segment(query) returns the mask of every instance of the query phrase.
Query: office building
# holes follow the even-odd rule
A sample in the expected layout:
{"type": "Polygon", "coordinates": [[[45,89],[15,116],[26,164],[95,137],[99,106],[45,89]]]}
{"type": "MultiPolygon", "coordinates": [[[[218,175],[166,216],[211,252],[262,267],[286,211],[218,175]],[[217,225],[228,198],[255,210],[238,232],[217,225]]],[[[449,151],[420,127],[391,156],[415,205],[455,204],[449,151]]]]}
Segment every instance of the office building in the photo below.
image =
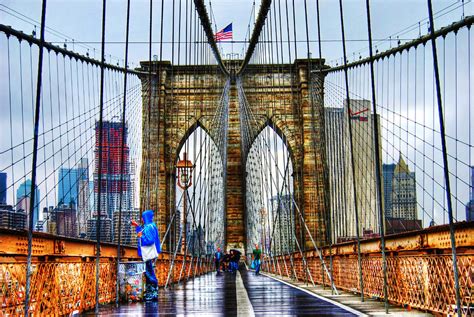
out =
{"type": "MultiPolygon", "coordinates": [[[[100,220],[100,238],[102,242],[112,242],[112,220],[105,215],[101,215],[100,220]]],[[[97,236],[97,223],[98,217],[99,216],[95,215],[90,219],[88,220],[87,225],[87,238],[91,240],[96,240],[97,236]]]]}
{"type": "Polygon", "coordinates": [[[78,237],[77,230],[77,225],[76,210],[73,204],[68,205],[61,205],[57,207],[53,210],[54,215],[53,218],[56,223],[56,230],[55,234],[64,236],[73,237],[78,237]]]}
{"type": "Polygon", "coordinates": [[[89,163],[87,158],[82,158],[77,168],[78,172],[78,186],[77,209],[77,215],[78,235],[82,236],[86,235],[87,231],[87,222],[90,218],[91,212],[90,203],[93,199],[91,197],[92,192],[89,189],[89,163]]]}
{"type": "Polygon", "coordinates": [[[400,155],[399,160],[395,168],[392,181],[392,200],[391,217],[409,220],[415,220],[418,218],[417,213],[416,188],[416,182],[415,173],[410,171],[401,154],[400,155]]]}
{"type": "Polygon", "coordinates": [[[2,172],[0,172],[0,205],[4,205],[6,204],[7,190],[7,174],[2,172]]]}
{"type": "MultiPolygon", "coordinates": [[[[331,237],[332,241],[344,241],[357,237],[355,210],[357,205],[359,224],[359,234],[361,238],[365,232],[379,233],[379,213],[377,209],[376,170],[374,131],[374,117],[371,111],[371,101],[350,99],[350,112],[347,108],[347,99],[344,103],[344,107],[325,107],[325,130],[327,162],[328,166],[331,237]],[[352,127],[352,157],[351,154],[351,143],[349,127],[349,119],[352,127]],[[357,199],[356,206],[354,198],[356,194],[357,199]]],[[[381,145],[380,134],[379,135],[379,146],[381,145]]]]}
{"type": "MultiPolygon", "coordinates": [[[[31,180],[27,180],[21,184],[17,190],[16,195],[17,200],[16,203],[16,209],[17,211],[21,209],[25,211],[28,216],[29,214],[31,197],[30,199],[31,187],[32,183],[31,180]]],[[[35,195],[33,215],[33,227],[35,226],[39,218],[39,210],[40,192],[37,186],[35,186],[35,195]]]]}
{"type": "Polygon", "coordinates": [[[76,206],[78,199],[78,189],[79,179],[78,170],[70,168],[60,168],[58,178],[58,205],[68,205],[68,206],[72,204],[76,206]]]}
{"type": "Polygon", "coordinates": [[[397,164],[383,164],[382,169],[383,182],[384,200],[384,207],[385,217],[392,217],[392,191],[393,193],[392,185],[393,177],[396,165],[397,164]]]}
{"type": "Polygon", "coordinates": [[[421,220],[418,219],[417,211],[416,190],[416,177],[414,172],[411,172],[401,153],[397,164],[383,164],[383,171],[385,223],[386,234],[392,234],[422,229],[421,220]]]}
{"type": "Polygon", "coordinates": [[[281,196],[274,196],[271,200],[272,212],[270,213],[271,231],[273,234],[272,239],[272,249],[274,254],[287,254],[294,251],[295,240],[294,239],[294,233],[296,229],[295,224],[295,218],[293,206],[293,195],[283,195],[281,196]]]}
{"type": "Polygon", "coordinates": [[[113,226],[114,230],[113,239],[114,244],[119,242],[119,234],[121,234],[121,244],[126,245],[130,245],[137,246],[137,237],[135,227],[131,226],[131,220],[135,220],[135,221],[139,222],[140,217],[140,213],[139,209],[133,209],[131,210],[126,210],[122,211],[121,229],[119,232],[119,212],[114,212],[113,217],[113,226]]]}
{"type": "Polygon", "coordinates": [[[27,216],[26,212],[22,209],[16,210],[10,205],[0,204],[0,227],[5,228],[11,229],[22,230],[27,229],[27,216]]]}
{"type": "Polygon", "coordinates": [[[130,175],[129,148],[127,144],[127,128],[122,132],[122,122],[115,122],[103,121],[102,138],[102,142],[99,141],[99,135],[100,131],[98,122],[96,123],[95,134],[96,135],[95,156],[94,187],[94,203],[95,213],[98,213],[99,183],[99,172],[101,176],[100,203],[101,214],[106,214],[110,221],[113,217],[113,213],[120,209],[125,210],[131,210],[131,194],[130,175]],[[101,170],[99,171],[99,149],[102,149],[102,161],[101,170]],[[123,150],[123,157],[124,159],[123,170],[121,170],[122,144],[122,139],[124,139],[123,150]]]}
{"type": "Polygon", "coordinates": [[[469,169],[469,179],[470,199],[468,203],[466,205],[466,221],[474,221],[474,166],[470,166],[469,169]]]}

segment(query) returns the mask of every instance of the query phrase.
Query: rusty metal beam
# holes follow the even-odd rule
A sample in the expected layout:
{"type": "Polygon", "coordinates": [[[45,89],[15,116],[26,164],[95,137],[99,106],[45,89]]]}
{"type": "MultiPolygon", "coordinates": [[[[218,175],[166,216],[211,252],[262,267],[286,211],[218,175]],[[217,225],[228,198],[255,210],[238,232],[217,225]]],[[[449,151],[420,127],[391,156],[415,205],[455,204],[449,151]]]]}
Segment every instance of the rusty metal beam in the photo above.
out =
{"type": "MultiPolygon", "coordinates": [[[[68,315],[75,311],[80,312],[91,309],[95,306],[95,242],[87,240],[57,236],[49,234],[35,232],[33,237],[32,276],[31,300],[30,311],[33,316],[61,316],[68,315]]],[[[0,229],[0,273],[2,284],[0,291],[0,316],[19,316],[23,313],[25,294],[27,239],[27,231],[0,229]]],[[[99,303],[107,303],[115,301],[116,295],[117,257],[117,245],[110,243],[101,243],[99,303]]],[[[162,252],[158,257],[155,270],[160,286],[164,285],[170,266],[172,255],[167,252],[162,252]]],[[[123,247],[120,261],[139,261],[135,247],[123,247]]],[[[198,269],[196,276],[206,273],[212,267],[209,262],[210,258],[202,258],[202,264],[198,269]]],[[[190,268],[191,255],[187,261],[183,261],[183,255],[178,255],[176,261],[186,264],[186,269],[190,268]]],[[[172,282],[176,282],[180,279],[179,268],[171,272],[172,282]]]]}
{"type": "MultiPolygon", "coordinates": [[[[451,246],[449,238],[449,225],[443,225],[430,228],[393,235],[386,236],[386,252],[426,251],[441,250],[450,250],[451,246]]],[[[456,234],[456,242],[457,248],[469,248],[474,249],[474,222],[460,222],[455,224],[456,234]]],[[[380,238],[372,238],[361,241],[361,253],[366,254],[376,254],[381,252],[380,238]]],[[[356,245],[356,241],[334,244],[333,247],[333,254],[340,255],[345,255],[354,254],[356,245]]],[[[329,255],[329,248],[324,249],[325,254],[329,255]]]]}
{"type": "MultiPolygon", "coordinates": [[[[452,267],[451,247],[449,225],[443,225],[422,230],[387,236],[386,241],[388,285],[388,302],[407,308],[412,307],[438,315],[454,315],[456,306],[453,288],[454,281],[452,267]]],[[[333,261],[333,278],[337,288],[345,291],[360,293],[356,241],[337,244],[333,246],[330,259],[329,247],[324,249],[324,261],[333,261]]],[[[461,305],[466,311],[472,303],[472,266],[474,262],[474,222],[461,222],[455,224],[456,248],[458,256],[458,266],[460,274],[460,289],[462,296],[461,305]]],[[[373,298],[383,299],[383,279],[381,273],[381,249],[379,237],[361,241],[361,248],[364,290],[364,295],[373,298]]],[[[312,275],[316,283],[328,285],[328,281],[322,278],[320,262],[315,251],[307,251],[305,255],[312,275]]],[[[292,255],[296,276],[303,281],[306,273],[302,255],[297,253],[292,255]]],[[[279,271],[264,261],[264,270],[271,272],[278,275],[279,271]]],[[[278,256],[281,261],[290,261],[290,255],[278,256]]]]}

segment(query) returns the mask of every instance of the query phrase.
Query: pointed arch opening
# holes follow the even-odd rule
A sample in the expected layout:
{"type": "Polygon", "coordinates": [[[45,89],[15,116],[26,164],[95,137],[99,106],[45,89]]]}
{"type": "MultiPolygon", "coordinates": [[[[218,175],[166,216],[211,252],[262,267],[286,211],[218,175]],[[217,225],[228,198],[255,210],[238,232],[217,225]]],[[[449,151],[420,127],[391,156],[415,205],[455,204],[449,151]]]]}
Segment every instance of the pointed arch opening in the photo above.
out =
{"type": "Polygon", "coordinates": [[[224,187],[222,158],[219,150],[212,138],[199,123],[195,123],[188,131],[178,147],[175,162],[175,180],[174,184],[175,196],[174,207],[170,237],[173,251],[198,257],[212,254],[216,248],[223,245],[225,236],[224,227],[224,193],[222,189],[224,187]]]}
{"type": "Polygon", "coordinates": [[[294,251],[295,237],[295,211],[294,196],[293,163],[287,140],[279,130],[268,124],[260,132],[255,139],[247,155],[245,168],[246,172],[245,182],[246,188],[246,197],[247,253],[251,253],[255,243],[259,245],[265,254],[287,254],[294,251]]]}

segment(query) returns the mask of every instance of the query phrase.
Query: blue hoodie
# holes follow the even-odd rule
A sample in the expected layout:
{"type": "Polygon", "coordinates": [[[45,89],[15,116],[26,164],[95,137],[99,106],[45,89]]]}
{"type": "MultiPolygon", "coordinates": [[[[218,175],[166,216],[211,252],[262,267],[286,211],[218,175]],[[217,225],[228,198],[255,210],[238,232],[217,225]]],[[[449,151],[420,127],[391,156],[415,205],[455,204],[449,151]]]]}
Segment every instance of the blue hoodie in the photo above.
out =
{"type": "Polygon", "coordinates": [[[161,248],[159,235],[158,230],[156,225],[153,221],[154,214],[152,210],[147,210],[143,212],[142,217],[144,224],[145,225],[136,227],[136,233],[142,231],[142,237],[138,241],[138,255],[141,256],[141,252],[140,245],[147,246],[152,245],[154,242],[158,253],[161,253],[161,248]]]}

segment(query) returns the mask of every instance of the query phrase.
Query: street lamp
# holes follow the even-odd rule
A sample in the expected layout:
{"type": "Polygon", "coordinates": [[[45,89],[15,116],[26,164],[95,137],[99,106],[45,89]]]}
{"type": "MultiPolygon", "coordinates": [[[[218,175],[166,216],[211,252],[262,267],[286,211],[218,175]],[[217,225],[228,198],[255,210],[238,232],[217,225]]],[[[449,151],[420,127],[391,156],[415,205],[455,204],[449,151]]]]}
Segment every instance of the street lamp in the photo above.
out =
{"type": "Polygon", "coordinates": [[[186,240],[187,208],[187,190],[192,184],[192,177],[191,173],[194,167],[191,161],[187,159],[187,154],[185,151],[183,154],[183,159],[178,161],[176,167],[178,171],[178,176],[177,178],[179,187],[184,190],[183,197],[184,201],[183,205],[182,226],[182,242],[181,249],[184,255],[186,244],[186,240]]]}
{"type": "Polygon", "coordinates": [[[185,151],[183,154],[183,159],[178,161],[176,166],[178,170],[178,185],[181,189],[186,190],[192,185],[192,177],[191,173],[194,167],[194,166],[190,160],[187,160],[187,154],[185,151]]]}

